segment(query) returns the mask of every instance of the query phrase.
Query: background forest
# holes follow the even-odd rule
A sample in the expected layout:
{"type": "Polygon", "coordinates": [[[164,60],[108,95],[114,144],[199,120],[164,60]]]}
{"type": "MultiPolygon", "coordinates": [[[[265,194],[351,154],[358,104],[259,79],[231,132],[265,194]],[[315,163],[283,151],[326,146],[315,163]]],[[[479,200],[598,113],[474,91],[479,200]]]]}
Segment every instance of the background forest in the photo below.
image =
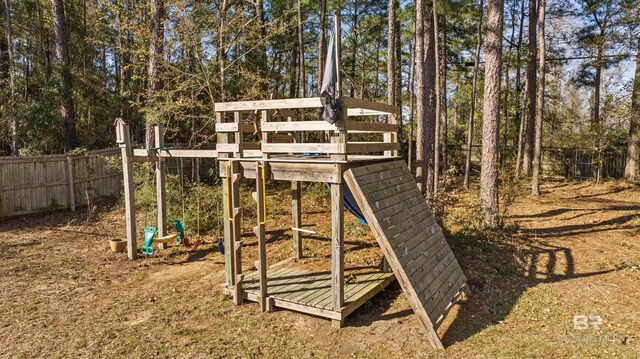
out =
{"type": "Polygon", "coordinates": [[[494,122],[501,165],[506,163],[529,176],[534,172],[534,146],[539,127],[541,147],[578,147],[596,151],[629,145],[628,160],[635,161],[626,176],[633,180],[637,173],[637,120],[631,108],[638,49],[639,4],[633,0],[526,1],[419,0],[415,2],[364,0],[257,0],[253,1],[125,0],[1,0],[2,36],[0,43],[0,77],[1,155],[50,154],[73,150],[114,146],[113,120],[120,116],[130,123],[137,143],[144,143],[150,124],[162,122],[168,128],[167,141],[185,143],[195,148],[213,140],[214,102],[238,100],[316,96],[334,11],[340,18],[342,94],[403,106],[401,138],[410,163],[417,160],[417,177],[425,170],[426,193],[451,164],[447,149],[482,144],[483,125],[494,122]],[[484,89],[496,89],[491,105],[497,112],[487,119],[484,89]],[[485,77],[491,63],[498,77],[485,77]],[[540,109],[540,126],[536,126],[536,104],[540,109]]]}

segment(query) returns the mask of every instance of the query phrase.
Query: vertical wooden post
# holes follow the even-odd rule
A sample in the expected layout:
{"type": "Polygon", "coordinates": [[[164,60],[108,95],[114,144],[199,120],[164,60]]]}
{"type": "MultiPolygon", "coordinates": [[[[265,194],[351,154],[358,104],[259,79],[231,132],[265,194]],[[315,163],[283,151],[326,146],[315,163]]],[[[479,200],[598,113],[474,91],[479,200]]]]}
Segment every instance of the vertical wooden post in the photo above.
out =
{"type": "MultiPolygon", "coordinates": [[[[398,143],[398,127],[395,132],[385,132],[383,135],[383,142],[388,143],[398,143]]],[[[393,114],[388,116],[388,123],[393,124],[398,124],[398,114],[393,114]]],[[[394,156],[398,156],[398,150],[384,150],[384,156],[389,157],[394,156]]]]}
{"type": "MultiPolygon", "coordinates": [[[[332,306],[334,310],[339,311],[344,304],[344,213],[343,198],[344,192],[342,180],[340,183],[331,183],[331,198],[332,220],[332,253],[331,274],[332,296],[332,306]]],[[[338,170],[340,174],[340,180],[342,177],[342,166],[338,165],[338,170]]],[[[333,326],[341,326],[342,322],[333,321],[333,326]]]]}
{"type": "Polygon", "coordinates": [[[239,125],[238,126],[238,131],[234,133],[234,140],[235,142],[238,146],[238,151],[239,152],[235,153],[234,157],[243,157],[243,126],[242,117],[242,113],[238,111],[237,111],[235,112],[234,113],[234,122],[239,125]]]}
{"type": "Polygon", "coordinates": [[[74,181],[73,158],[69,155],[67,158],[66,156],[67,166],[68,186],[69,190],[68,194],[69,206],[71,210],[71,211],[75,212],[76,207],[75,204],[75,194],[74,181]]]}
{"type": "MultiPolygon", "coordinates": [[[[292,181],[291,184],[292,217],[292,226],[295,228],[302,228],[301,213],[301,186],[299,181],[292,181]]],[[[303,254],[302,237],[302,233],[297,230],[293,230],[293,246],[294,258],[298,259],[302,258],[303,254]]]]}
{"type": "Polygon", "coordinates": [[[121,154],[123,169],[124,187],[126,222],[127,244],[128,257],[131,259],[137,259],[136,225],[134,189],[134,183],[132,163],[127,158],[132,155],[133,150],[131,146],[130,133],[129,126],[124,123],[122,119],[116,119],[117,142],[121,150],[121,154]]]}
{"type": "Polygon", "coordinates": [[[264,169],[263,165],[259,162],[256,162],[256,193],[255,198],[257,205],[257,226],[253,229],[258,238],[259,269],[260,285],[260,307],[262,312],[268,311],[267,304],[267,277],[266,254],[265,228],[266,220],[266,195],[264,185],[265,178],[262,169],[264,169]]]}
{"type": "Polygon", "coordinates": [[[233,241],[231,231],[232,224],[231,219],[228,215],[231,211],[229,207],[231,192],[229,191],[231,178],[225,174],[222,180],[222,200],[223,204],[222,207],[223,211],[222,215],[224,219],[223,222],[224,244],[225,251],[224,255],[225,261],[225,278],[227,287],[235,286],[235,278],[233,274],[233,241]]]}
{"type": "MultiPolygon", "coordinates": [[[[165,174],[163,157],[158,156],[155,165],[156,186],[157,196],[157,234],[160,239],[166,235],[166,199],[165,192],[166,188],[165,183],[165,174]]],[[[164,133],[162,125],[156,125],[154,130],[155,140],[155,147],[160,148],[164,146],[164,133]]],[[[168,248],[166,243],[159,243],[158,247],[162,249],[168,248]]]]}
{"type": "MultiPolygon", "coordinates": [[[[228,162],[229,161],[221,163],[219,170],[224,174],[222,178],[222,207],[223,211],[222,215],[224,219],[223,222],[224,244],[225,252],[224,256],[225,260],[225,282],[228,288],[234,287],[236,280],[234,273],[233,257],[234,249],[233,251],[232,224],[232,216],[228,216],[231,211],[230,205],[231,201],[231,196],[230,185],[232,180],[231,177],[231,173],[226,171],[228,162]]],[[[232,136],[230,133],[217,133],[217,145],[222,144],[228,144],[232,136]]],[[[216,112],[216,123],[225,123],[225,112],[216,112]]],[[[218,152],[220,158],[228,157],[229,153],[222,152],[218,152]]]]}
{"type": "Polygon", "coordinates": [[[231,231],[231,237],[233,241],[231,250],[233,257],[232,263],[233,267],[233,274],[235,282],[233,295],[235,304],[242,304],[242,263],[241,252],[242,248],[241,231],[241,217],[240,190],[240,183],[239,164],[236,160],[231,162],[231,212],[232,216],[231,231]]]}

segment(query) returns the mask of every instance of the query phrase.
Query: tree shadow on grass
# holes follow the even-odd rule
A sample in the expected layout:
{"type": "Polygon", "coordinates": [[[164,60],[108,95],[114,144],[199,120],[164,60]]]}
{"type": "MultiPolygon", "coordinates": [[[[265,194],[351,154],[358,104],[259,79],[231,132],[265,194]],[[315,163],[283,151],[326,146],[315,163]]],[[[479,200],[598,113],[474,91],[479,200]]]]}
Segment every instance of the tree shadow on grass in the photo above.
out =
{"type": "Polygon", "coordinates": [[[473,295],[461,305],[457,314],[442,337],[445,347],[464,340],[483,330],[504,320],[511,311],[519,298],[530,288],[541,284],[601,275],[613,271],[606,270],[582,273],[576,273],[573,254],[570,248],[553,245],[531,239],[523,240],[502,240],[489,242],[480,237],[466,236],[454,236],[450,241],[454,252],[467,278],[467,282],[473,295]]]}

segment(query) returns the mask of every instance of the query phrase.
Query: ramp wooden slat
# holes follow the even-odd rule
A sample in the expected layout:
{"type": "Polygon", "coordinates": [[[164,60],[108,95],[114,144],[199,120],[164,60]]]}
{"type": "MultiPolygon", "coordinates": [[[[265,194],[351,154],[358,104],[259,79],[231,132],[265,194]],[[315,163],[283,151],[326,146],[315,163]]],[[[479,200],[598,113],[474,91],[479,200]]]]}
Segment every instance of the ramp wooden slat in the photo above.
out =
{"type": "Polygon", "coordinates": [[[465,287],[466,279],[438,224],[403,161],[402,160],[352,168],[345,172],[345,179],[374,234],[389,264],[407,296],[410,304],[426,331],[431,344],[436,348],[443,349],[442,343],[436,332],[437,327],[465,287]]]}

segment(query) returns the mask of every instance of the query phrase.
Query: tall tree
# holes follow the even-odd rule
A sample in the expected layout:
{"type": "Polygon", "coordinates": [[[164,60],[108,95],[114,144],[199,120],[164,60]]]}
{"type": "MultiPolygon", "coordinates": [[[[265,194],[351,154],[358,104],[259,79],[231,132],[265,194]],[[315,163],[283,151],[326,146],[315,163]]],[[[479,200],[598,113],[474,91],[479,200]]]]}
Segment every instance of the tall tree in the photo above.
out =
{"type": "Polygon", "coordinates": [[[442,70],[441,64],[442,62],[441,57],[439,33],[439,15],[436,6],[434,6],[433,11],[434,44],[435,72],[435,87],[435,110],[434,133],[434,144],[433,161],[434,165],[433,178],[433,192],[436,194],[438,187],[440,168],[441,142],[440,143],[441,132],[440,134],[442,111],[441,105],[442,95],[442,80],[441,76],[442,70]]]}
{"type": "Polygon", "coordinates": [[[298,37],[299,59],[298,59],[300,75],[299,73],[299,96],[303,98],[307,97],[306,86],[305,54],[304,43],[304,32],[303,23],[302,4],[301,0],[297,0],[297,27],[298,37]]]}
{"type": "Polygon", "coordinates": [[[518,122],[519,120],[517,143],[517,152],[515,168],[515,174],[516,178],[520,177],[520,172],[523,153],[522,155],[523,148],[525,120],[522,114],[522,98],[521,94],[522,90],[521,85],[521,52],[523,36],[525,5],[525,0],[521,0],[519,20],[518,41],[516,47],[516,108],[515,117],[518,122]]]}
{"type": "Polygon", "coordinates": [[[19,128],[16,105],[16,80],[14,64],[12,27],[11,10],[11,0],[4,0],[5,6],[5,25],[6,41],[7,45],[5,50],[6,52],[7,69],[9,80],[9,117],[9,129],[11,140],[11,156],[19,156],[19,141],[18,134],[19,128]]]}
{"type": "Polygon", "coordinates": [[[527,114],[525,124],[525,136],[523,157],[522,170],[522,174],[527,177],[531,175],[533,157],[535,129],[536,101],[536,66],[537,51],[536,28],[536,24],[537,20],[536,15],[536,0],[529,0],[529,27],[528,31],[529,37],[529,51],[527,67],[527,76],[525,93],[527,114]]]}
{"type": "Polygon", "coordinates": [[[396,105],[395,92],[396,88],[395,81],[396,77],[395,74],[396,70],[395,59],[396,19],[396,0],[388,0],[388,25],[387,48],[387,103],[390,105],[396,105]]]}
{"type": "Polygon", "coordinates": [[[481,176],[480,180],[482,219],[483,225],[492,228],[497,227],[499,223],[498,212],[498,151],[500,108],[500,87],[502,60],[502,44],[504,0],[487,0],[487,32],[484,94],[483,109],[482,158],[481,176]]]}
{"type": "Polygon", "coordinates": [[[441,31],[442,35],[441,40],[441,58],[440,62],[441,72],[441,89],[440,93],[441,99],[440,107],[441,113],[440,117],[442,137],[442,170],[448,170],[448,111],[447,88],[447,19],[446,14],[442,14],[441,17],[442,24],[441,25],[441,31]]]}
{"type": "Polygon", "coordinates": [[[435,164],[434,157],[436,142],[435,131],[437,119],[436,106],[436,90],[437,86],[436,77],[436,56],[435,25],[433,13],[434,11],[434,4],[433,0],[428,0],[425,4],[425,23],[424,27],[425,37],[425,79],[426,121],[425,136],[422,140],[426,141],[425,148],[425,159],[427,167],[427,174],[426,179],[427,183],[426,190],[426,195],[429,200],[432,196],[434,186],[435,170],[435,164]]]}
{"type": "Polygon", "coordinates": [[[66,148],[68,150],[74,149],[77,145],[76,131],[75,110],[73,96],[72,76],[69,57],[67,31],[64,8],[62,0],[51,0],[55,38],[55,42],[57,65],[60,84],[61,102],[61,106],[60,111],[64,129],[66,148]]]}
{"type": "Polygon", "coordinates": [[[626,163],[625,166],[625,178],[629,181],[636,181],[638,177],[640,164],[640,37],[638,40],[638,48],[636,56],[635,76],[633,84],[632,97],[629,132],[626,163]]]}
{"type": "Polygon", "coordinates": [[[535,135],[535,144],[533,164],[532,183],[532,195],[536,196],[540,196],[540,179],[542,151],[543,120],[544,114],[544,98],[546,70],[545,37],[545,24],[546,0],[539,0],[537,25],[538,55],[538,67],[537,71],[538,77],[538,84],[536,96],[536,112],[535,135]]]}
{"type": "Polygon", "coordinates": [[[414,20],[414,29],[410,47],[410,61],[409,59],[410,67],[409,72],[408,91],[409,111],[408,115],[409,119],[408,142],[408,167],[411,172],[413,172],[413,148],[414,126],[414,108],[415,98],[414,94],[415,86],[416,52],[416,23],[414,20]]]}
{"type": "Polygon", "coordinates": [[[417,126],[416,133],[416,182],[422,194],[425,195],[427,190],[427,164],[426,162],[428,158],[426,148],[427,107],[428,97],[425,80],[426,76],[425,49],[425,22],[427,3],[430,0],[416,0],[415,11],[415,22],[416,26],[415,35],[415,49],[416,103],[417,126]]]}
{"type": "Polygon", "coordinates": [[[464,175],[464,187],[469,188],[470,181],[469,181],[471,166],[471,157],[473,138],[474,121],[476,104],[476,93],[478,72],[480,57],[480,51],[482,43],[482,27],[484,8],[484,0],[480,0],[476,40],[476,46],[474,56],[474,65],[472,78],[471,97],[470,105],[471,109],[468,123],[468,127],[466,147],[465,174],[464,175]]]}
{"type": "Polygon", "coordinates": [[[150,0],[151,22],[151,27],[149,51],[148,79],[147,96],[147,110],[155,115],[151,116],[147,113],[145,137],[145,144],[147,148],[153,147],[153,125],[154,117],[158,116],[156,105],[156,97],[161,86],[160,69],[163,60],[164,40],[164,17],[165,11],[164,4],[164,0],[150,0]]]}

